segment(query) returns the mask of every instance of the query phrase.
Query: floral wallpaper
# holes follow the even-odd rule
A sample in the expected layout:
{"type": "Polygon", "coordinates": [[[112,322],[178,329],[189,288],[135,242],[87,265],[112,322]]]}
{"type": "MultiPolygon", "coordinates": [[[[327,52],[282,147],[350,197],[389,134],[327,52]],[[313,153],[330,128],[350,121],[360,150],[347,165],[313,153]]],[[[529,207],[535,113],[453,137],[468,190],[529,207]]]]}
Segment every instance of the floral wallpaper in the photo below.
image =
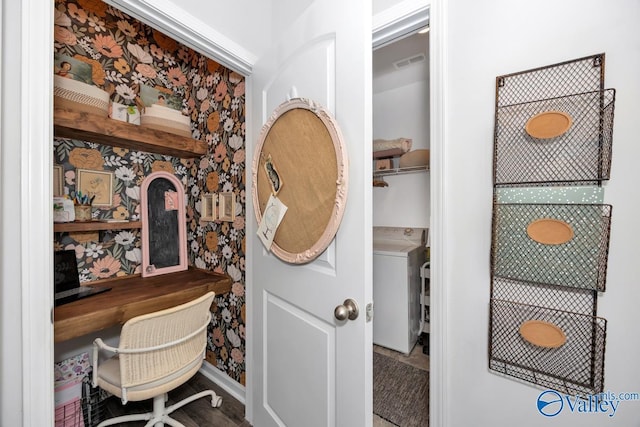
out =
{"type": "MultiPolygon", "coordinates": [[[[97,144],[73,139],[55,138],[53,146],[55,163],[63,167],[64,194],[75,194],[77,168],[113,172],[113,202],[111,206],[95,207],[93,218],[140,219],[140,185],[145,176],[155,171],[168,171],[176,175],[184,185],[188,200],[186,220],[190,265],[227,274],[233,279],[232,292],[215,298],[206,359],[240,383],[245,383],[245,121],[245,82],[243,77],[98,0],[55,0],[54,54],[67,56],[91,65],[93,84],[111,93],[111,101],[131,106],[139,105],[140,86],[146,85],[182,98],[182,113],[191,116],[192,138],[207,141],[209,149],[207,155],[194,159],[183,159],[97,144]],[[236,196],[236,217],[234,222],[200,222],[200,200],[202,192],[234,192],[236,196]]],[[[139,273],[141,260],[140,230],[115,230],[103,233],[102,239],[98,241],[98,233],[55,233],[54,249],[72,249],[76,251],[82,282],[139,273]]]]}

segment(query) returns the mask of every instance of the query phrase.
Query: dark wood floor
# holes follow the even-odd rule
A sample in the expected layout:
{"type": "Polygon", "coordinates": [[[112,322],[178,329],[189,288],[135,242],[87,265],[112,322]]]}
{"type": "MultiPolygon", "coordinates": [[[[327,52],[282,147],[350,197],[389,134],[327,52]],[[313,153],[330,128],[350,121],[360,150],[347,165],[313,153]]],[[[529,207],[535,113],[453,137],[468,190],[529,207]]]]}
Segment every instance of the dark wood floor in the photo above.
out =
{"type": "MultiPolygon", "coordinates": [[[[198,392],[204,390],[210,389],[223,398],[222,406],[218,408],[212,408],[210,399],[206,397],[193,402],[174,412],[171,416],[187,427],[252,427],[244,418],[245,406],[238,401],[202,374],[198,373],[189,382],[169,393],[168,405],[172,404],[198,392]]],[[[127,414],[148,412],[152,410],[152,401],[132,402],[122,405],[119,398],[111,397],[104,402],[103,409],[104,419],[127,414]]],[[[429,356],[422,353],[422,347],[418,344],[410,356],[405,356],[397,353],[392,356],[406,363],[411,364],[421,369],[429,370],[429,356]]],[[[385,427],[393,425],[374,415],[374,427],[385,427]]],[[[131,422],[116,425],[135,427],[144,426],[146,422],[131,422]]],[[[375,346],[374,350],[387,355],[395,352],[375,346]]]]}
{"type": "MultiPolygon", "coordinates": [[[[249,423],[244,419],[245,406],[235,399],[202,374],[198,373],[188,382],[169,393],[169,400],[166,405],[170,405],[200,391],[210,389],[214,391],[217,395],[222,397],[222,406],[218,408],[212,408],[210,398],[206,397],[194,401],[171,414],[171,417],[176,419],[187,427],[250,427],[249,423]]],[[[150,412],[152,408],[152,401],[136,402],[129,402],[122,406],[120,399],[116,397],[110,397],[104,403],[105,419],[127,414],[150,412]]],[[[119,425],[134,427],[139,426],[145,426],[145,421],[124,423],[119,425]]]]}

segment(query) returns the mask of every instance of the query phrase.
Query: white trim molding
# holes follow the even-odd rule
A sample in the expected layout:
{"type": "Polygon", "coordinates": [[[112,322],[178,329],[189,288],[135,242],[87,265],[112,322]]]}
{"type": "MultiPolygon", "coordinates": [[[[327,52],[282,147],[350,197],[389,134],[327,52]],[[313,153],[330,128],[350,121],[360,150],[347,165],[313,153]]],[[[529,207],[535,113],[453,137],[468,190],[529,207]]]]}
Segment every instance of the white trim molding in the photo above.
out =
{"type": "Polygon", "coordinates": [[[431,302],[430,367],[430,425],[447,427],[449,421],[448,417],[450,400],[447,385],[449,381],[448,362],[448,301],[447,246],[446,169],[447,165],[446,150],[447,137],[446,133],[447,127],[448,60],[447,53],[447,0],[433,0],[430,11],[430,76],[431,91],[430,106],[431,136],[431,227],[430,231],[431,241],[431,302]]]}
{"type": "Polygon", "coordinates": [[[421,28],[429,25],[429,11],[430,5],[429,1],[421,0],[406,0],[373,16],[373,49],[375,50],[387,45],[407,36],[421,28]]]}
{"type": "Polygon", "coordinates": [[[222,65],[245,76],[249,76],[252,72],[252,67],[256,60],[256,56],[194,16],[177,6],[174,1],[164,0],[103,0],[107,3],[137,19],[163,32],[167,35],[202,54],[218,62],[222,65]]]}
{"type": "Polygon", "coordinates": [[[234,398],[243,404],[246,402],[246,396],[245,387],[211,364],[205,361],[199,371],[199,372],[205,376],[228,393],[234,398]]]}
{"type": "Polygon", "coordinates": [[[40,0],[25,0],[18,2],[5,2],[3,8],[3,40],[8,40],[6,34],[11,34],[12,46],[3,43],[2,76],[3,80],[2,103],[2,190],[0,195],[2,204],[2,236],[0,244],[2,259],[2,323],[8,321],[7,327],[13,329],[10,336],[2,336],[0,349],[3,361],[3,376],[0,387],[2,399],[0,424],[34,427],[53,425],[54,402],[53,389],[53,327],[52,323],[53,295],[52,283],[53,259],[52,247],[53,223],[51,203],[52,149],[52,73],[44,70],[53,70],[53,3],[40,0]]]}

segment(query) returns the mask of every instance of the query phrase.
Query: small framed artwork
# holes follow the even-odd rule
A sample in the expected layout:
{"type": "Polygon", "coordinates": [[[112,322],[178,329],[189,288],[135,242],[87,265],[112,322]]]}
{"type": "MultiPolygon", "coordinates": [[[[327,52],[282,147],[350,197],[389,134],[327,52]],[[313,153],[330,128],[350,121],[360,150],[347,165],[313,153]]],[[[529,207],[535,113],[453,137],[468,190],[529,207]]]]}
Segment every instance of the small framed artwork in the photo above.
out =
{"type": "Polygon", "coordinates": [[[150,107],[153,105],[157,105],[170,108],[174,110],[181,111],[182,109],[182,98],[172,93],[171,90],[162,91],[157,88],[144,85],[140,85],[140,97],[145,107],[150,107]]]}
{"type": "Polygon", "coordinates": [[[201,202],[201,221],[216,221],[216,194],[203,194],[201,202]]]}
{"type": "Polygon", "coordinates": [[[62,197],[64,193],[63,188],[63,167],[59,165],[53,165],[53,197],[62,197]]]}
{"type": "Polygon", "coordinates": [[[218,200],[218,219],[221,221],[233,221],[235,218],[235,193],[229,192],[219,193],[218,200]]]}
{"type": "Polygon", "coordinates": [[[76,192],[80,192],[82,195],[92,199],[91,204],[95,206],[111,206],[113,202],[113,172],[82,169],[76,169],[76,192]]]}

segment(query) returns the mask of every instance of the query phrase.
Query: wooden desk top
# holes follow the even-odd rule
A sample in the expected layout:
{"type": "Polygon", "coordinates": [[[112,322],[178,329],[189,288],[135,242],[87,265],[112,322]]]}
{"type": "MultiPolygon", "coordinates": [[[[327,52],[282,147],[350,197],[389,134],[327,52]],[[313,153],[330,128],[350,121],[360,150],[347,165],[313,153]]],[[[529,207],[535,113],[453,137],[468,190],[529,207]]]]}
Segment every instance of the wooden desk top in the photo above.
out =
{"type": "Polygon", "coordinates": [[[94,283],[97,285],[111,287],[110,291],[106,292],[56,307],[54,311],[54,341],[59,342],[94,332],[119,324],[123,324],[131,318],[178,305],[194,299],[210,291],[218,295],[229,292],[231,288],[231,280],[228,276],[195,268],[189,268],[188,270],[145,278],[138,276],[106,280],[94,283]]]}

